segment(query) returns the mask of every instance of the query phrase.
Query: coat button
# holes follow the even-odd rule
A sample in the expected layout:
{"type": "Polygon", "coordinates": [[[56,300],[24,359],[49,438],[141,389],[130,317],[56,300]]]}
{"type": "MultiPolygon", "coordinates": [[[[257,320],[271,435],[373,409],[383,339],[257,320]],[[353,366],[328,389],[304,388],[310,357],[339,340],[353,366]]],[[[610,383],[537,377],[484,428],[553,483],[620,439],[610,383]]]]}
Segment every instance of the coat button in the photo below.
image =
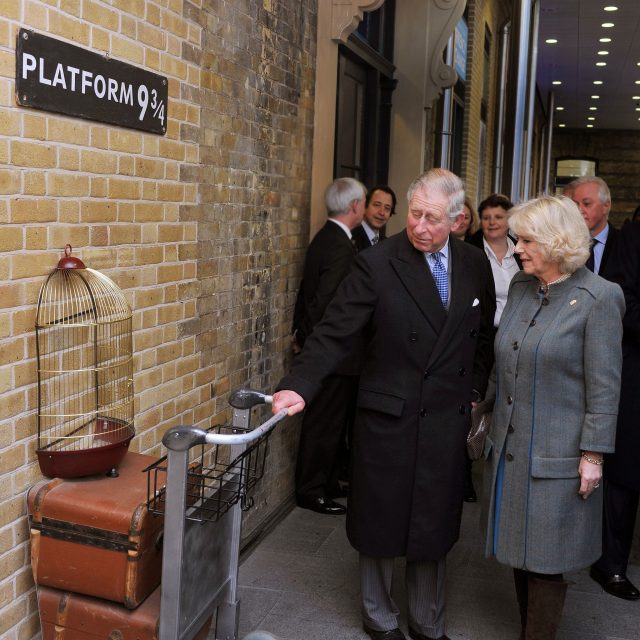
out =
{"type": "Polygon", "coordinates": [[[514,350],[518,350],[518,348],[519,346],[517,341],[514,341],[512,345],[513,349],[514,350]]]}
{"type": "Polygon", "coordinates": [[[459,408],[459,413],[463,415],[466,413],[466,407],[464,405],[460,405],[459,408]]]}
{"type": "Polygon", "coordinates": [[[478,331],[476,329],[472,329],[470,332],[470,336],[473,338],[474,338],[478,335],[478,331]]]}
{"type": "Polygon", "coordinates": [[[510,423],[508,426],[508,433],[512,433],[514,432],[514,428],[510,423]]]}
{"type": "Polygon", "coordinates": [[[466,374],[466,369],[464,368],[460,368],[458,372],[461,377],[465,376],[466,374]]]}
{"type": "Polygon", "coordinates": [[[427,413],[425,409],[422,409],[419,414],[422,418],[426,417],[427,413]]]}
{"type": "Polygon", "coordinates": [[[412,330],[409,336],[409,341],[414,342],[418,341],[417,340],[417,332],[412,330]]]}
{"type": "Polygon", "coordinates": [[[543,306],[547,306],[549,303],[549,299],[545,297],[542,301],[541,303],[543,306]]]}
{"type": "Polygon", "coordinates": [[[530,325],[531,327],[536,325],[536,321],[534,318],[530,323],[530,325]]]}
{"type": "Polygon", "coordinates": [[[430,374],[431,373],[427,370],[425,370],[424,373],[424,378],[425,380],[429,378],[430,374]]]}
{"type": "Polygon", "coordinates": [[[506,459],[509,461],[513,461],[514,457],[511,453],[507,453],[506,455],[506,459]]]}
{"type": "Polygon", "coordinates": [[[510,394],[507,398],[507,402],[510,406],[513,402],[513,399],[511,395],[510,394]]]}

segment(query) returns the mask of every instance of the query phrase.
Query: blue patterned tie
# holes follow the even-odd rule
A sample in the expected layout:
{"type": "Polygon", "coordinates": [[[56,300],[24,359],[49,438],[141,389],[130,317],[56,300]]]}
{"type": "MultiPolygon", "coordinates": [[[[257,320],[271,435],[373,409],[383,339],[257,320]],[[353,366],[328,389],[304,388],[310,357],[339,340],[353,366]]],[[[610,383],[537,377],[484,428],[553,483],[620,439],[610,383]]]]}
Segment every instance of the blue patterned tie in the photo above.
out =
{"type": "Polygon", "coordinates": [[[440,252],[436,252],[432,254],[434,262],[432,273],[443,304],[446,307],[448,299],[448,276],[441,259],[443,254],[440,252]]]}

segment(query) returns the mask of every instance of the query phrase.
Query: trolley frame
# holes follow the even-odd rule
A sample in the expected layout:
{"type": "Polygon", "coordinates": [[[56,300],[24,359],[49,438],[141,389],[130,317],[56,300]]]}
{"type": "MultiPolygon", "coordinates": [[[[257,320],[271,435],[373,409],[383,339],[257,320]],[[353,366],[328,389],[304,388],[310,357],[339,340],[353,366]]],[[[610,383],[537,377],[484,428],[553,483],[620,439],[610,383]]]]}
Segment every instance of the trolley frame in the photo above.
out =
{"type": "Polygon", "coordinates": [[[190,480],[188,476],[189,452],[192,447],[205,444],[226,445],[230,448],[230,460],[235,460],[258,442],[266,439],[271,431],[287,414],[286,410],[281,411],[253,430],[249,431],[251,409],[259,404],[271,403],[272,397],[254,390],[242,389],[231,394],[229,402],[233,409],[232,427],[246,432],[229,434],[207,432],[188,426],[180,426],[169,429],[162,440],[167,449],[167,469],[164,511],[165,523],[163,547],[159,640],[191,640],[217,608],[215,640],[236,640],[240,610],[237,589],[239,551],[243,502],[246,496],[240,495],[224,516],[216,520],[195,521],[187,517],[190,510],[198,508],[189,503],[187,495],[190,480]]]}

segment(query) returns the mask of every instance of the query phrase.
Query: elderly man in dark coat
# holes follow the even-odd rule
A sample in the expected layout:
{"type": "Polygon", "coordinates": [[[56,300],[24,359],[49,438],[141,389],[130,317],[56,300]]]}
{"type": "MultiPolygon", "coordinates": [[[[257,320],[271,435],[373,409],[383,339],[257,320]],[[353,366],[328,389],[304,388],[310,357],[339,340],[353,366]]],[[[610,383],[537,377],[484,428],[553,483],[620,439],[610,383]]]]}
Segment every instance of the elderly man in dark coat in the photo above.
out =
{"type": "Polygon", "coordinates": [[[409,188],[407,229],[357,256],[350,274],[344,280],[289,375],[282,380],[272,402],[274,412],[288,407],[290,415],[302,410],[321,388],[322,380],[340,364],[358,335],[365,336],[366,351],[359,384],[352,456],[351,494],[347,516],[347,532],[351,543],[360,553],[363,622],[366,633],[375,640],[404,640],[398,625],[398,611],[390,592],[395,556],[407,557],[406,581],[409,607],[409,634],[415,640],[444,639],[444,558],[458,538],[463,497],[465,445],[474,390],[482,394],[486,387],[495,296],[490,266],[481,251],[449,235],[463,217],[464,191],[460,178],[443,169],[434,169],[419,177],[409,188]]]}

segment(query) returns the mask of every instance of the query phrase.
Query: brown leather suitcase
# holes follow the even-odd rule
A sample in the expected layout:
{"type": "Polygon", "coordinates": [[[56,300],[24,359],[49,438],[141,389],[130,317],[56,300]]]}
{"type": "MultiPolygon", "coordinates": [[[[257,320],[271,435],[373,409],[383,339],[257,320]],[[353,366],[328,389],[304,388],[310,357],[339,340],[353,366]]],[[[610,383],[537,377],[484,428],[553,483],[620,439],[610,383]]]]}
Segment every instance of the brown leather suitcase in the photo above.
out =
{"type": "Polygon", "coordinates": [[[128,451],[118,469],[119,477],[95,476],[85,478],[44,480],[28,492],[28,506],[30,514],[32,570],[36,584],[119,602],[132,610],[160,584],[162,551],[161,542],[163,518],[150,513],[147,508],[147,474],[141,471],[157,460],[153,457],[128,451]]]}
{"type": "MultiPolygon", "coordinates": [[[[160,609],[160,588],[156,589],[148,598],[133,611],[112,602],[46,587],[38,587],[38,600],[43,640],[157,640],[160,609]]],[[[194,640],[206,640],[211,622],[211,616],[194,638],[194,640]]]]}

